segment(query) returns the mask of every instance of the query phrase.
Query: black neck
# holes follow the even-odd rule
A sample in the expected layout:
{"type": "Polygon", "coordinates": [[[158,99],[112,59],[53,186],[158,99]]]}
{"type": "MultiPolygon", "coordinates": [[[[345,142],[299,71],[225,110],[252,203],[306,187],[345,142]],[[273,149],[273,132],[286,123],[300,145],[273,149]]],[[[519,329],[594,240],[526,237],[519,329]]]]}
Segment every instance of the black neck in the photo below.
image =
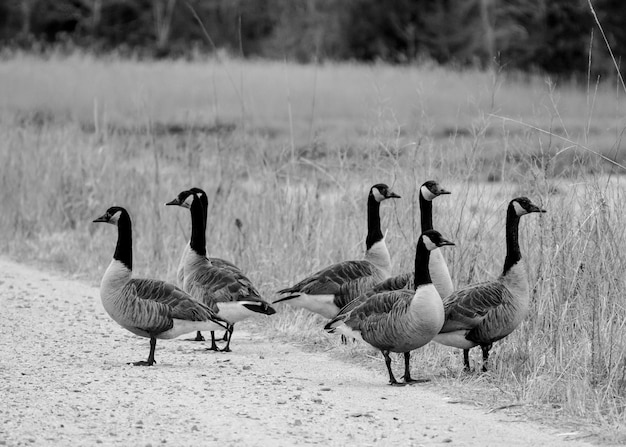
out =
{"type": "Polygon", "coordinates": [[[206,194],[202,194],[201,198],[201,202],[203,210],[204,221],[205,231],[206,231],[207,218],[208,208],[208,199],[206,194]]]}
{"type": "Polygon", "coordinates": [[[521,260],[521,254],[518,239],[520,215],[518,216],[513,205],[510,204],[507,210],[506,227],[506,254],[503,272],[505,276],[511,267],[521,260]]]}
{"type": "Polygon", "coordinates": [[[421,237],[418,241],[416,249],[415,264],[415,276],[414,281],[415,289],[422,285],[428,284],[432,282],[429,270],[429,265],[430,251],[426,247],[421,237]]]}
{"type": "Polygon", "coordinates": [[[190,209],[191,213],[192,227],[190,246],[192,250],[201,256],[206,256],[206,238],[205,234],[206,220],[205,213],[201,201],[194,195],[190,209]]]}
{"type": "Polygon", "coordinates": [[[419,200],[421,223],[421,229],[422,233],[428,230],[433,230],[432,213],[432,201],[426,200],[420,190],[419,196],[419,200]]]}
{"type": "Polygon", "coordinates": [[[368,211],[368,232],[366,240],[366,249],[369,250],[375,243],[380,241],[384,238],[381,230],[380,215],[379,211],[380,209],[380,204],[374,197],[374,196],[370,190],[367,207],[368,211]]]}
{"type": "Polygon", "coordinates": [[[116,247],[113,258],[121,262],[130,270],[132,270],[132,226],[130,217],[126,211],[122,211],[117,223],[118,231],[118,238],[116,247]]]}

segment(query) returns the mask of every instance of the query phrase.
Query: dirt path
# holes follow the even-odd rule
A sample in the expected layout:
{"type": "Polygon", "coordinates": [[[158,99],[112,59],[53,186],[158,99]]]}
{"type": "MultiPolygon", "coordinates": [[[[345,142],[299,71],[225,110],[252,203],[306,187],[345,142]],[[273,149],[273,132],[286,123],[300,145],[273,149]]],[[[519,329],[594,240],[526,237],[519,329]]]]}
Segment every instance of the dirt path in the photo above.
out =
{"type": "Polygon", "coordinates": [[[103,312],[97,288],[0,259],[0,402],[0,445],[70,445],[195,446],[206,445],[235,446],[351,445],[393,445],[404,446],[437,445],[489,446],[510,445],[583,446],[587,443],[567,439],[567,434],[531,425],[505,413],[486,414],[485,410],[462,405],[453,405],[430,384],[399,388],[387,386],[385,370],[373,371],[335,360],[326,354],[304,352],[293,346],[268,342],[257,335],[238,331],[231,354],[202,351],[203,345],[182,340],[158,341],[155,368],[128,367],[125,362],[146,359],[149,342],[124,331],[103,312]]]}

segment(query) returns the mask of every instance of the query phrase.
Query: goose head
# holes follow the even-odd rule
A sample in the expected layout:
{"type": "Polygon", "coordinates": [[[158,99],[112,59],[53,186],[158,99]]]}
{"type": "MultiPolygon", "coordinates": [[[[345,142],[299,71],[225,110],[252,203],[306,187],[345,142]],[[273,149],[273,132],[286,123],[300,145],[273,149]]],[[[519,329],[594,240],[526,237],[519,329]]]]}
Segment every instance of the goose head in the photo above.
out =
{"type": "Polygon", "coordinates": [[[388,199],[395,198],[401,198],[398,194],[394,193],[388,185],[381,183],[372,186],[370,192],[370,196],[372,196],[377,202],[381,202],[388,199]]]}
{"type": "Polygon", "coordinates": [[[178,206],[189,209],[191,205],[193,198],[193,192],[190,190],[186,190],[179,193],[174,199],[170,201],[165,203],[166,206],[178,206]]]}
{"type": "Polygon", "coordinates": [[[189,209],[191,208],[191,204],[193,200],[194,195],[199,198],[204,208],[208,208],[208,201],[206,193],[202,189],[194,187],[187,190],[183,191],[178,194],[174,199],[164,204],[167,205],[174,205],[189,209]]]}
{"type": "Polygon", "coordinates": [[[532,203],[530,199],[526,197],[519,197],[514,199],[510,201],[509,207],[512,207],[515,213],[518,217],[526,214],[533,213],[546,213],[547,211],[543,209],[532,203]]]}
{"type": "Polygon", "coordinates": [[[108,223],[113,225],[117,225],[121,216],[124,214],[128,215],[127,211],[122,207],[117,206],[113,206],[108,209],[103,215],[92,221],[95,223],[108,223]]]}
{"type": "Polygon", "coordinates": [[[422,197],[426,200],[431,201],[440,195],[451,194],[450,192],[445,189],[437,182],[433,180],[429,180],[422,184],[420,188],[420,193],[422,197]]]}
{"type": "Polygon", "coordinates": [[[434,230],[428,230],[420,235],[425,247],[430,251],[443,246],[454,246],[454,243],[444,238],[438,231],[434,230]]]}

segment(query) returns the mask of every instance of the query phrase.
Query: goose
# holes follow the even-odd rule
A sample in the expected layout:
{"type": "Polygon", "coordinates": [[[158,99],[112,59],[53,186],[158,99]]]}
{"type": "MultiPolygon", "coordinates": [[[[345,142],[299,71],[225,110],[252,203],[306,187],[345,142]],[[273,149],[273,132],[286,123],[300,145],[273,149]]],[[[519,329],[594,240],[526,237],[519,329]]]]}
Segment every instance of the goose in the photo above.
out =
{"type": "MultiPolygon", "coordinates": [[[[216,305],[218,309],[218,316],[229,323],[227,346],[220,351],[230,352],[230,344],[235,323],[256,314],[273,315],[275,311],[260,295],[249,279],[236,267],[230,263],[218,265],[206,257],[206,240],[205,229],[206,213],[201,198],[206,196],[205,192],[198,188],[180,192],[177,198],[182,198],[182,203],[186,203],[188,196],[192,197],[190,208],[192,223],[192,230],[188,253],[185,255],[183,290],[190,294],[193,298],[208,305],[216,305]]],[[[212,342],[210,350],[220,350],[215,343],[215,336],[213,332],[211,334],[212,342]]]]}
{"type": "MultiPolygon", "coordinates": [[[[185,208],[190,209],[192,199],[193,195],[188,193],[189,191],[195,194],[199,194],[204,212],[204,224],[206,229],[207,212],[208,208],[208,199],[206,193],[198,188],[194,187],[187,191],[183,191],[175,198],[169,202],[165,203],[166,207],[175,205],[185,208]]],[[[177,283],[178,287],[183,288],[184,282],[184,269],[187,258],[191,250],[190,246],[190,242],[187,242],[182,253],[177,270],[177,283]]],[[[228,269],[232,269],[238,272],[242,271],[232,263],[223,259],[214,257],[207,257],[215,267],[222,267],[228,269]]],[[[205,341],[205,339],[200,331],[198,331],[195,338],[189,340],[194,341],[205,341]]],[[[227,342],[229,333],[227,330],[222,339],[227,342]]],[[[211,340],[215,340],[215,336],[213,332],[211,340]]],[[[212,348],[216,350],[217,348],[213,342],[212,348]]]]}
{"type": "Polygon", "coordinates": [[[465,371],[470,371],[469,350],[473,347],[480,345],[483,355],[482,372],[487,371],[489,352],[493,343],[511,334],[526,316],[529,306],[529,294],[527,273],[522,260],[518,239],[520,216],[531,213],[543,213],[547,211],[535,205],[526,197],[519,197],[510,201],[507,208],[506,223],[506,254],[502,274],[495,280],[474,284],[458,290],[444,299],[445,322],[441,331],[434,339],[437,343],[463,349],[465,371]]]}
{"type": "Polygon", "coordinates": [[[391,264],[390,257],[381,228],[380,217],[380,204],[386,199],[401,198],[386,185],[381,183],[372,186],[369,192],[367,205],[368,219],[368,233],[366,239],[366,252],[363,260],[346,261],[334,264],[309,276],[295,285],[278,291],[278,294],[285,295],[273,303],[287,302],[293,306],[303,308],[329,319],[337,315],[340,309],[367,289],[390,276],[391,264]]]}
{"type": "MultiPolygon", "coordinates": [[[[419,199],[421,226],[421,231],[424,232],[433,229],[432,208],[432,202],[437,196],[450,194],[450,192],[441,187],[439,183],[433,180],[428,180],[420,186],[419,199]]],[[[454,288],[447,264],[440,249],[435,249],[430,253],[429,270],[433,283],[442,298],[448,296],[453,292],[454,288]]],[[[374,291],[378,292],[386,290],[396,290],[404,288],[413,289],[414,285],[412,282],[414,278],[413,272],[407,272],[402,274],[389,278],[376,285],[374,291]]]]}
{"type": "Polygon", "coordinates": [[[118,229],[118,239],[113,258],[102,279],[100,287],[101,300],[105,310],[114,321],[134,334],[150,339],[150,351],[147,361],[132,362],[137,366],[152,366],[155,362],[156,339],[171,339],[183,334],[199,330],[209,330],[226,329],[226,325],[216,314],[216,309],[197,302],[189,295],[173,284],[154,279],[144,279],[132,278],[132,223],[128,212],[123,207],[113,206],[92,222],[102,222],[116,225],[118,229]]]}
{"type": "MultiPolygon", "coordinates": [[[[195,194],[199,194],[205,215],[204,225],[206,226],[207,213],[208,207],[208,199],[206,194],[201,189],[194,187],[182,192],[175,198],[169,202],[165,203],[166,206],[172,206],[174,205],[189,209],[194,195],[187,193],[191,192],[195,194]]],[[[182,253],[177,270],[177,285],[182,288],[184,281],[184,268],[187,257],[191,249],[190,246],[190,242],[187,242],[182,253]]],[[[234,269],[240,271],[239,267],[228,261],[220,258],[212,257],[207,258],[212,262],[212,264],[217,266],[234,269]]]]}
{"type": "Polygon", "coordinates": [[[435,230],[428,230],[419,237],[416,248],[414,279],[415,290],[404,289],[375,293],[362,303],[357,300],[350,303],[333,319],[324,328],[329,332],[339,331],[343,334],[365,341],[382,352],[389,375],[389,384],[394,385],[403,385],[418,382],[410,377],[410,351],[420,348],[432,340],[440,330],[444,322],[444,311],[441,297],[432,283],[428,267],[430,255],[434,249],[447,245],[455,245],[435,230]],[[405,362],[404,383],[399,383],[395,378],[391,368],[390,352],[403,353],[405,362]]]}

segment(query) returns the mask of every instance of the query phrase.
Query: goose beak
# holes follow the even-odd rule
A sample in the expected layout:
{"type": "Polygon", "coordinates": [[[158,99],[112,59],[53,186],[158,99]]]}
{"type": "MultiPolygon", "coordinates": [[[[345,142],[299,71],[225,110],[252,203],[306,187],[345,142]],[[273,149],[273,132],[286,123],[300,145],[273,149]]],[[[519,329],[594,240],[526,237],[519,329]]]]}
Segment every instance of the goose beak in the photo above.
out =
{"type": "Polygon", "coordinates": [[[436,192],[437,195],[440,195],[451,194],[451,192],[447,190],[440,187],[436,192]]]}
{"type": "Polygon", "coordinates": [[[401,196],[392,191],[389,191],[387,194],[386,198],[388,199],[391,198],[401,198],[401,196]]]}
{"type": "Polygon", "coordinates": [[[109,222],[109,218],[108,213],[105,213],[105,214],[97,218],[92,221],[94,223],[98,223],[102,222],[107,223],[109,222]]]}
{"type": "Polygon", "coordinates": [[[539,206],[532,205],[530,210],[528,211],[531,212],[546,213],[547,211],[547,210],[537,207],[539,206]]]}
{"type": "Polygon", "coordinates": [[[164,205],[166,206],[170,206],[174,205],[181,206],[181,201],[177,198],[174,199],[170,201],[165,203],[164,205]]]}
{"type": "Polygon", "coordinates": [[[444,246],[455,246],[455,242],[454,244],[453,242],[443,238],[441,238],[440,242],[437,244],[439,247],[444,246]]]}

